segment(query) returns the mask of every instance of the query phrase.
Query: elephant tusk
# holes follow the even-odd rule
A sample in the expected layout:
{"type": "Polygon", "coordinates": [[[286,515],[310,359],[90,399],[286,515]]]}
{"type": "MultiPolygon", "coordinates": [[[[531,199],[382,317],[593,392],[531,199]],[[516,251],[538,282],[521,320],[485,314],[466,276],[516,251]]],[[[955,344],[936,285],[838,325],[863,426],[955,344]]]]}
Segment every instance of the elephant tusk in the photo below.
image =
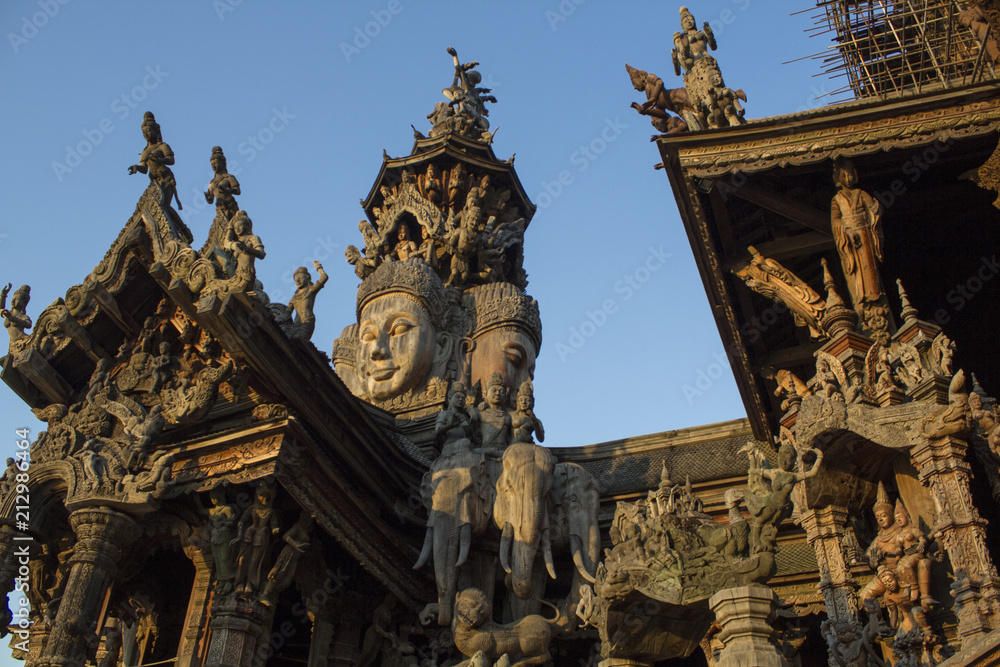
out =
{"type": "Polygon", "coordinates": [[[500,545],[500,563],[507,575],[511,573],[510,558],[510,552],[513,536],[513,527],[509,522],[504,524],[500,545]]]}
{"type": "Polygon", "coordinates": [[[428,560],[431,554],[433,539],[433,527],[428,526],[425,536],[425,538],[421,553],[416,563],[413,567],[414,570],[420,569],[428,560]]]}
{"type": "Polygon", "coordinates": [[[468,557],[471,541],[471,524],[463,524],[460,529],[460,551],[455,567],[460,567],[465,564],[468,557]]]}
{"type": "Polygon", "coordinates": [[[552,550],[548,532],[548,528],[542,531],[541,548],[546,568],[549,575],[553,580],[557,578],[554,565],[552,550]]]}
{"type": "Polygon", "coordinates": [[[595,583],[595,578],[587,571],[583,561],[583,557],[579,548],[573,551],[573,561],[575,566],[582,577],[591,584],[595,583]]]}

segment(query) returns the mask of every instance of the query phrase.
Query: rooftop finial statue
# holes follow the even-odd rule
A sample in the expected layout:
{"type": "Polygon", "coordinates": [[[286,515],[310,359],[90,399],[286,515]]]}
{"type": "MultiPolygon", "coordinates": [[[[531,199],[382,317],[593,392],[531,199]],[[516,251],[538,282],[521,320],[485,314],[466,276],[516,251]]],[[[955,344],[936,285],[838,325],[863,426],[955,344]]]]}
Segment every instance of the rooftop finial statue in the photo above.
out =
{"type": "Polygon", "coordinates": [[[488,111],[485,106],[485,102],[497,103],[495,97],[483,94],[490,93],[490,89],[477,87],[482,80],[482,75],[473,69],[480,64],[476,61],[463,64],[459,61],[456,50],[449,46],[447,51],[453,58],[455,73],[452,85],[441,91],[449,101],[450,106],[454,107],[458,115],[467,117],[473,121],[477,127],[484,131],[489,129],[489,123],[486,118],[488,111]]]}
{"type": "Polygon", "coordinates": [[[676,32],[673,39],[675,47],[672,52],[675,74],[680,75],[682,67],[685,75],[690,74],[698,61],[708,56],[709,49],[716,50],[717,44],[709,23],[703,23],[703,30],[697,30],[695,18],[685,5],[679,9],[682,32],[676,32]]]}
{"type": "Polygon", "coordinates": [[[26,308],[30,298],[30,286],[24,285],[15,291],[11,299],[10,309],[7,309],[7,296],[12,286],[9,282],[0,292],[0,316],[9,333],[11,351],[15,352],[28,337],[24,330],[32,327],[32,320],[26,313],[26,308]]]}
{"type": "Polygon", "coordinates": [[[183,208],[177,192],[176,180],[168,165],[174,165],[174,155],[169,145],[163,142],[160,127],[151,111],[147,111],[144,115],[142,125],[142,134],[147,141],[147,145],[140,154],[139,164],[132,165],[127,169],[130,175],[137,173],[149,174],[151,183],[157,184],[162,192],[162,203],[164,207],[169,207],[172,199],[176,199],[179,211],[183,208]]]}

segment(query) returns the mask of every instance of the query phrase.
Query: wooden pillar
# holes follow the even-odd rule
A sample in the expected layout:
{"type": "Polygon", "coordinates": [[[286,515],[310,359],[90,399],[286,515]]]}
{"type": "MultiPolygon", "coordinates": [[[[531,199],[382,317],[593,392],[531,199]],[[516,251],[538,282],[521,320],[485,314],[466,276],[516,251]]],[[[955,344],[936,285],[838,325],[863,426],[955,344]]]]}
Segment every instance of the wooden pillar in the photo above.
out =
{"type": "Polygon", "coordinates": [[[268,638],[274,615],[274,608],[260,604],[237,595],[231,594],[218,597],[211,607],[212,619],[210,624],[211,636],[205,667],[260,667],[265,664],[268,652],[268,638]]]}
{"type": "Polygon", "coordinates": [[[140,533],[138,526],[129,515],[104,507],[94,507],[77,510],[70,514],[69,522],[78,538],[70,561],[72,565],[51,633],[38,663],[40,667],[53,667],[78,666],[86,663],[88,646],[94,635],[96,622],[108,588],[113,580],[117,562],[123,551],[140,533]]]}
{"type": "Polygon", "coordinates": [[[201,664],[198,658],[207,632],[208,612],[212,571],[212,554],[191,546],[185,548],[185,553],[195,566],[195,576],[190,595],[181,638],[177,652],[176,667],[196,667],[201,664]]]}
{"type": "Polygon", "coordinates": [[[973,503],[969,489],[969,468],[966,458],[967,442],[952,435],[920,442],[910,450],[911,460],[918,471],[920,482],[930,489],[938,514],[934,534],[947,551],[955,576],[951,589],[955,604],[955,612],[959,620],[958,633],[963,645],[997,628],[1000,623],[1000,578],[986,548],[986,521],[981,518],[973,503]]]}

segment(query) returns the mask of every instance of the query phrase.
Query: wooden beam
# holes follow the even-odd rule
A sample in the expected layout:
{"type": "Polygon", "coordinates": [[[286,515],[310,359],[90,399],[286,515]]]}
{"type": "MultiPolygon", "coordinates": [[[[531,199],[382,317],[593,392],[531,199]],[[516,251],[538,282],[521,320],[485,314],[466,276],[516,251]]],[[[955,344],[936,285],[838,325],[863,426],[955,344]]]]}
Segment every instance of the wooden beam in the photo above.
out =
{"type": "Polygon", "coordinates": [[[829,214],[803,203],[756,185],[746,183],[739,187],[726,186],[725,195],[733,195],[771,211],[822,234],[828,237],[832,237],[829,214]]]}
{"type": "Polygon", "coordinates": [[[808,232],[797,235],[759,244],[755,246],[760,253],[766,257],[780,261],[789,258],[795,258],[816,253],[826,252],[835,248],[834,242],[831,236],[815,232],[808,232]]]}

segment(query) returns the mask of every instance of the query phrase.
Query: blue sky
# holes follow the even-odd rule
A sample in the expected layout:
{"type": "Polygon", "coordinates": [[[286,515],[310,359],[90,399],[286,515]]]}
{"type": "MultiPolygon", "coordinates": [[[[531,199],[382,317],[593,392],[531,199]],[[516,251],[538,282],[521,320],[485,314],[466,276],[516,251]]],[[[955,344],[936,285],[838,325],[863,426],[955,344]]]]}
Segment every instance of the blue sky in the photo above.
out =
{"type": "MultiPolygon", "coordinates": [[[[126,172],[144,146],[140,125],[143,112],[152,109],[173,152],[183,217],[201,245],[214,214],[201,195],[211,177],[211,146],[222,145],[242,186],[241,207],[247,210],[268,251],[257,272],[273,301],[289,299],[294,268],[320,258],[332,278],[316,302],[318,325],[312,341],[328,354],[339,331],[353,319],[357,280],[342,254],[348,244],[359,244],[360,198],[367,194],[381,166],[383,148],[393,157],[410,153],[413,124],[426,132],[428,115],[453,76],[447,46],[455,46],[463,62],[475,60],[499,102],[490,108],[498,157],[518,156],[514,167],[538,210],[526,234],[525,260],[530,292],[540,303],[545,337],[536,372],[536,409],[552,446],[580,445],[743,417],[742,407],[665,174],[652,169],[658,160],[649,123],[628,107],[643,98],[630,85],[624,63],[660,74],[668,87],[681,87],[670,62],[671,36],[679,27],[678,3],[572,0],[533,2],[435,2],[404,0],[323,3],[238,0],[124,3],[47,0],[5,0],[0,6],[0,119],[0,281],[32,286],[32,318],[93,270],[130,216],[149,179],[126,172]]],[[[757,0],[703,0],[689,5],[699,24],[711,22],[720,46],[715,54],[729,86],[746,90],[748,119],[792,112],[826,103],[817,96],[838,86],[818,76],[815,61],[780,64],[826,47],[806,37],[810,16],[788,14],[809,5],[757,0]]],[[[0,387],[0,419],[12,452],[15,428],[40,425],[6,385],[0,387]]]]}

